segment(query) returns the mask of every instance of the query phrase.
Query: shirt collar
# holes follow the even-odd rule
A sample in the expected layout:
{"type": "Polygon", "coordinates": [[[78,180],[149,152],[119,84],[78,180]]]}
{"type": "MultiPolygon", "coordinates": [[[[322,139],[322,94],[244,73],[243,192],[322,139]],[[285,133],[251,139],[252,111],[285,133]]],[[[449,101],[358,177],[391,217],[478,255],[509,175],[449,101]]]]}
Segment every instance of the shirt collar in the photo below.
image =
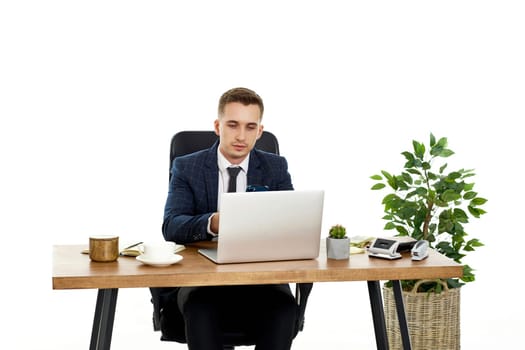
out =
{"type": "Polygon", "coordinates": [[[243,172],[246,173],[249,165],[249,163],[250,153],[240,164],[236,165],[235,165],[229,162],[223,155],[220,151],[218,147],[217,149],[217,153],[218,165],[219,169],[222,173],[226,171],[226,168],[233,166],[234,167],[240,166],[243,172]]]}

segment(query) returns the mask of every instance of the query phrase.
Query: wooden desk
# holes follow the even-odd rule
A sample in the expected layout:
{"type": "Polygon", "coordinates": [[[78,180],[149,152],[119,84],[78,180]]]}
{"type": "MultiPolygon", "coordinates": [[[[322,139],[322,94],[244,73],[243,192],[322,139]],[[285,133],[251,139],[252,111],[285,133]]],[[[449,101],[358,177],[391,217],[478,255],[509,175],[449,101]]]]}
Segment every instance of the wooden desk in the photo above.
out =
{"type": "Polygon", "coordinates": [[[460,277],[462,273],[462,266],[438,253],[431,251],[429,257],[422,261],[412,261],[408,255],[400,259],[391,261],[369,257],[365,254],[352,255],[349,260],[327,260],[325,246],[321,247],[319,258],[313,260],[217,265],[198,254],[195,247],[188,247],[180,253],[184,258],[181,262],[167,267],[153,267],[144,265],[130,257],[120,257],[117,262],[107,263],[90,262],[88,255],[79,253],[85,246],[77,245],[53,246],[53,273],[52,277],[53,289],[99,289],[95,312],[90,349],[109,349],[110,346],[118,288],[137,288],[179,286],[195,286],[319,282],[346,281],[367,281],[378,349],[388,349],[388,345],[380,284],[380,280],[394,280],[394,292],[403,341],[404,349],[411,349],[399,280],[460,277]]]}

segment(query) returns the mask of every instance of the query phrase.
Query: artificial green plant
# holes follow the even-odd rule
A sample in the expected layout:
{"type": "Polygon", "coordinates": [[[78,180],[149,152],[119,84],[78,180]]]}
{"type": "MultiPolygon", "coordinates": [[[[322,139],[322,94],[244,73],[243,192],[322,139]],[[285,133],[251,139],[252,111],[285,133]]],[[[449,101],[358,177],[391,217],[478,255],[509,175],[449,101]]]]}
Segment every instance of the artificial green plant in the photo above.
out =
{"type": "MultiPolygon", "coordinates": [[[[463,275],[460,279],[456,278],[447,279],[448,288],[456,288],[475,280],[473,269],[462,261],[466,254],[484,245],[478,238],[470,238],[464,227],[471,218],[478,218],[487,212],[480,207],[488,201],[474,190],[474,183],[470,181],[475,174],[472,169],[461,169],[449,172],[443,160],[455,154],[448,147],[447,138],[443,137],[437,140],[431,132],[428,147],[422,142],[412,141],[413,152],[406,151],[401,153],[406,159],[403,170],[398,175],[382,170],[380,175],[370,176],[376,183],[372,186],[372,190],[382,190],[387,188],[391,191],[382,200],[385,214],[382,218],[387,221],[384,230],[397,230],[396,236],[410,236],[417,240],[427,240],[432,248],[463,265],[463,275]]],[[[423,285],[422,290],[441,292],[441,283],[430,283],[423,285]]],[[[402,281],[403,290],[412,290],[417,280],[402,281]]]]}

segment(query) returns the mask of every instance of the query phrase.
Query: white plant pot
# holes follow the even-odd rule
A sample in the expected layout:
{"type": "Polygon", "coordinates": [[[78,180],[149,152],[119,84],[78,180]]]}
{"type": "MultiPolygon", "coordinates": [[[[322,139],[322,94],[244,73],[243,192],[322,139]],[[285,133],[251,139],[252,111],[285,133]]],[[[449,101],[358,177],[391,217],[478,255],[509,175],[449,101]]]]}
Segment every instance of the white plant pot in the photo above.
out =
{"type": "Polygon", "coordinates": [[[348,259],[350,254],[350,240],[348,237],[346,238],[339,239],[327,237],[326,240],[327,257],[330,259],[338,259],[336,260],[348,259]]]}

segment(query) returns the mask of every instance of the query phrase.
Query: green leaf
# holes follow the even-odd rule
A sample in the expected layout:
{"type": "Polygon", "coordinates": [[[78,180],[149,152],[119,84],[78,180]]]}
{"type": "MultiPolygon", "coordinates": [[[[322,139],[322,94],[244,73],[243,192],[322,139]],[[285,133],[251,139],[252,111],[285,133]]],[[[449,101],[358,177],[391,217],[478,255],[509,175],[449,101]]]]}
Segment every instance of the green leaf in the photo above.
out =
{"type": "Polygon", "coordinates": [[[474,207],[470,205],[467,208],[470,214],[471,215],[476,218],[478,218],[480,217],[482,213],[481,214],[482,209],[474,207]]]}
{"type": "Polygon", "coordinates": [[[398,209],[397,214],[397,216],[403,221],[411,219],[415,213],[415,209],[407,206],[402,206],[398,209]]]}
{"type": "Polygon", "coordinates": [[[435,174],[432,172],[427,172],[428,181],[429,180],[434,180],[432,181],[439,179],[439,176],[435,174]]]}
{"type": "Polygon", "coordinates": [[[390,222],[389,221],[386,225],[385,223],[384,230],[391,230],[396,228],[396,225],[394,223],[390,222]]]}
{"type": "Polygon", "coordinates": [[[466,243],[466,245],[474,247],[481,247],[485,245],[477,239],[475,238],[470,240],[466,243]]]}
{"type": "Polygon", "coordinates": [[[430,151],[431,156],[438,157],[436,156],[447,157],[447,155],[445,155],[452,151],[446,149],[447,145],[447,138],[443,137],[444,138],[440,138],[438,142],[434,145],[432,147],[430,151]]]}
{"type": "Polygon", "coordinates": [[[472,271],[474,271],[468,265],[464,265],[463,268],[463,275],[461,278],[462,281],[467,282],[473,282],[475,279],[475,277],[472,271]]]}
{"type": "Polygon", "coordinates": [[[481,215],[488,213],[483,209],[479,208],[476,208],[480,216],[481,215]]]}
{"type": "Polygon", "coordinates": [[[485,204],[487,201],[487,199],[479,197],[475,197],[477,198],[472,199],[470,203],[470,205],[475,206],[477,206],[485,204]]]}
{"type": "Polygon", "coordinates": [[[373,180],[381,181],[383,178],[379,175],[375,174],[377,175],[372,175],[370,178],[373,180]]]}
{"type": "MultiPolygon", "coordinates": [[[[474,187],[474,183],[465,183],[464,187],[464,191],[468,191],[466,192],[472,191],[473,187],[474,187]]],[[[477,196],[477,193],[476,194],[477,196]]]]}
{"type": "Polygon", "coordinates": [[[431,148],[430,152],[429,152],[432,157],[437,157],[439,155],[443,148],[437,144],[431,148]]]}
{"type": "Polygon", "coordinates": [[[374,185],[370,188],[373,190],[377,190],[382,189],[385,187],[386,187],[386,185],[382,183],[378,183],[374,185]]]}
{"type": "Polygon", "coordinates": [[[403,172],[401,175],[404,182],[410,184],[414,183],[412,178],[407,172],[403,172]]]}
{"type": "Polygon", "coordinates": [[[409,152],[403,152],[400,154],[404,155],[407,160],[405,164],[404,163],[404,168],[408,168],[406,169],[412,168],[415,166],[416,162],[416,160],[413,154],[409,152]]]}
{"type": "Polygon", "coordinates": [[[447,180],[453,180],[457,179],[461,177],[461,173],[456,171],[457,172],[452,172],[447,175],[447,180]]]}
{"type": "Polygon", "coordinates": [[[446,137],[442,137],[442,139],[441,137],[437,143],[437,145],[443,148],[446,148],[448,144],[448,141],[446,137]]]}
{"type": "Polygon", "coordinates": [[[381,170],[381,172],[386,179],[388,179],[392,177],[392,175],[388,172],[384,170],[381,170]]]}
{"type": "Polygon", "coordinates": [[[405,151],[400,154],[404,155],[407,161],[413,161],[415,158],[414,154],[411,153],[407,151],[405,151]]]}
{"type": "Polygon", "coordinates": [[[400,197],[394,193],[390,193],[392,194],[388,194],[383,198],[382,203],[382,204],[395,207],[397,208],[399,206],[398,202],[399,204],[401,201],[400,197]]]}
{"type": "Polygon", "coordinates": [[[438,155],[445,158],[450,156],[454,154],[454,152],[452,150],[448,149],[444,149],[440,151],[438,155]]]}
{"type": "Polygon", "coordinates": [[[451,279],[447,279],[447,283],[449,288],[459,288],[464,285],[464,283],[460,283],[459,280],[454,278],[455,279],[449,278],[451,279]]]}
{"type": "Polygon", "coordinates": [[[406,194],[405,199],[407,199],[407,200],[417,195],[417,193],[414,189],[414,191],[412,191],[406,194]]]}
{"type": "Polygon", "coordinates": [[[419,170],[412,168],[408,168],[410,169],[406,169],[407,172],[412,174],[422,176],[422,174],[419,170]]]}
{"type": "MultiPolygon", "coordinates": [[[[395,183],[398,189],[402,191],[404,191],[408,190],[410,186],[407,183],[404,178],[402,173],[402,175],[396,176],[395,179],[395,183]]],[[[411,182],[411,177],[410,180],[411,182]]],[[[404,174],[406,174],[405,172],[404,174]]]]}
{"type": "Polygon", "coordinates": [[[466,192],[463,196],[463,199],[468,200],[470,200],[476,197],[477,196],[477,192],[472,191],[468,191],[470,192],[466,192]]]}
{"type": "Polygon", "coordinates": [[[448,202],[454,201],[459,199],[461,198],[460,194],[457,193],[453,190],[448,189],[444,191],[441,196],[440,196],[443,201],[448,202]]]}
{"type": "Polygon", "coordinates": [[[424,160],[425,149],[425,145],[414,140],[413,143],[414,153],[416,157],[422,160],[423,158],[424,160]]]}
{"type": "Polygon", "coordinates": [[[402,226],[398,226],[400,225],[396,226],[396,230],[397,230],[399,235],[404,236],[408,235],[408,231],[402,226]]]}
{"type": "Polygon", "coordinates": [[[425,197],[426,196],[428,192],[426,188],[424,187],[417,187],[415,193],[416,191],[416,194],[422,197],[425,197]]]}
{"type": "Polygon", "coordinates": [[[465,211],[460,208],[455,208],[453,211],[453,218],[459,222],[463,223],[467,223],[468,221],[468,216],[465,211]]]}

